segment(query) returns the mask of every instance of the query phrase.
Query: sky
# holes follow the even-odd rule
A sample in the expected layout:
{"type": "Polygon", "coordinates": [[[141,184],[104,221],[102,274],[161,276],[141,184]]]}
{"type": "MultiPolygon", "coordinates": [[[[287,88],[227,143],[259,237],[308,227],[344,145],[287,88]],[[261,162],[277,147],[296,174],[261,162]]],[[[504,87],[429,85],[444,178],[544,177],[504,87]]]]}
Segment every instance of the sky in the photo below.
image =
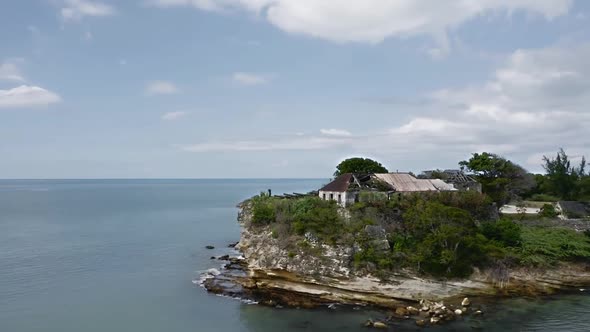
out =
{"type": "Polygon", "coordinates": [[[514,161],[533,172],[541,172],[542,156],[555,154],[562,146],[572,158],[590,157],[590,1],[570,0],[152,0],[3,0],[0,4],[0,178],[329,178],[340,160],[354,156],[373,157],[394,172],[453,168],[476,152],[493,152],[514,161]]]}

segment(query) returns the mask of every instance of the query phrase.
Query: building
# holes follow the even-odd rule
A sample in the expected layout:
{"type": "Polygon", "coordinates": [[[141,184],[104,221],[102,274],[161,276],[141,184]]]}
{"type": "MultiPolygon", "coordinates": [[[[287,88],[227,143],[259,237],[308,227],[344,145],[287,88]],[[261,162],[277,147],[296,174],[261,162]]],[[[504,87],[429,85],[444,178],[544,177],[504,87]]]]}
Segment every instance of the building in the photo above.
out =
{"type": "Polygon", "coordinates": [[[359,201],[359,193],[363,191],[370,192],[377,192],[386,193],[389,198],[393,194],[424,192],[459,191],[453,184],[438,179],[419,179],[408,173],[401,173],[396,173],[372,174],[364,175],[348,173],[339,176],[331,182],[319,190],[319,197],[325,200],[336,201],[342,206],[346,206],[359,201]]]}
{"type": "Polygon", "coordinates": [[[319,190],[319,197],[325,200],[333,200],[338,202],[341,206],[346,206],[352,202],[354,204],[355,197],[354,193],[350,191],[351,184],[354,180],[354,177],[352,173],[347,173],[339,176],[331,182],[326,185],[319,190]]]}

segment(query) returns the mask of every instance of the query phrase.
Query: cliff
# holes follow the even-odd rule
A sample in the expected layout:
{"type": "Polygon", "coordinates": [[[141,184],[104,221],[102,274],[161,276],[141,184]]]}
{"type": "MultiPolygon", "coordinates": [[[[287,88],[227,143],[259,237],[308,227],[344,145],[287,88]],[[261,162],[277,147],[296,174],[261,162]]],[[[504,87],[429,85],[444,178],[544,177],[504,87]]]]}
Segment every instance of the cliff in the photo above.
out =
{"type": "MultiPolygon", "coordinates": [[[[590,286],[590,265],[586,262],[562,262],[551,268],[533,268],[477,269],[467,278],[446,280],[422,276],[408,269],[397,269],[393,272],[377,276],[366,269],[355,269],[353,254],[358,249],[353,246],[329,245],[319,242],[309,234],[305,234],[305,245],[295,245],[276,235],[276,230],[269,225],[255,226],[251,223],[252,214],[248,205],[242,205],[238,220],[242,228],[241,238],[236,247],[243,255],[243,260],[233,260],[228,271],[221,274],[224,284],[229,280],[241,286],[239,292],[232,286],[233,295],[246,296],[267,304],[306,307],[335,303],[355,305],[370,305],[379,307],[394,308],[401,303],[416,302],[425,299],[437,301],[460,302],[460,298],[472,296],[538,295],[578,289],[590,286]],[[236,269],[243,269],[243,273],[235,274],[236,269]]],[[[210,291],[226,294],[228,288],[212,279],[205,285],[210,291]]]]}

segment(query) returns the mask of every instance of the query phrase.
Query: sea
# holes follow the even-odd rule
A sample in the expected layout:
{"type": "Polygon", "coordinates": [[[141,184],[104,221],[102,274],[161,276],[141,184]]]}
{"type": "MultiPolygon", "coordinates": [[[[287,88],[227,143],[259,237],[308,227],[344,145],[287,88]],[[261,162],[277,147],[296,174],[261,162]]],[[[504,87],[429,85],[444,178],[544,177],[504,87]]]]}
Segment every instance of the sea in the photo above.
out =
{"type": "MultiPolygon", "coordinates": [[[[240,228],[236,221],[238,203],[250,196],[269,189],[274,193],[306,192],[317,188],[327,181],[323,179],[189,180],[151,180],[0,180],[0,332],[23,332],[36,331],[59,332],[104,332],[123,331],[128,332],[269,331],[367,331],[361,324],[369,318],[378,319],[385,317],[386,313],[359,307],[309,310],[265,307],[246,301],[209,294],[198,284],[205,270],[220,269],[220,262],[209,258],[232,253],[228,245],[239,240],[240,228]]],[[[433,331],[590,331],[590,295],[581,290],[573,294],[539,298],[517,298],[494,301],[483,305],[484,316],[465,318],[444,326],[426,329],[433,331]]],[[[391,331],[420,331],[411,320],[390,323],[391,331]]]]}

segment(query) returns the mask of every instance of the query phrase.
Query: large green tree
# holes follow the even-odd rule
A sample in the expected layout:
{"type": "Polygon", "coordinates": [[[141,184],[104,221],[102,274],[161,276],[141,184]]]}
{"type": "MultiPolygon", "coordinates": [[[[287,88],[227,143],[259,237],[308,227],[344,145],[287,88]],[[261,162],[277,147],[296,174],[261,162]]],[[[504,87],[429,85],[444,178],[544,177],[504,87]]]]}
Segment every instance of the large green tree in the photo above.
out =
{"type": "Polygon", "coordinates": [[[380,163],[368,158],[364,158],[357,157],[353,158],[350,158],[343,161],[337,166],[335,171],[334,176],[338,176],[347,173],[359,173],[363,174],[378,173],[388,173],[388,170],[380,163]]]}
{"type": "Polygon", "coordinates": [[[474,153],[470,159],[459,163],[462,169],[474,174],[482,185],[482,190],[496,202],[500,205],[504,204],[519,197],[530,190],[535,184],[534,177],[530,174],[522,167],[507,159],[492,153],[484,152],[482,153],[474,153]]]}
{"type": "Polygon", "coordinates": [[[563,199],[568,200],[577,199],[580,194],[587,190],[587,188],[583,188],[587,185],[588,180],[586,179],[588,175],[585,173],[586,163],[585,158],[583,157],[578,167],[572,166],[570,159],[563,149],[560,149],[554,158],[550,158],[546,156],[543,157],[544,164],[543,166],[546,172],[546,185],[548,190],[552,193],[563,199]]]}

